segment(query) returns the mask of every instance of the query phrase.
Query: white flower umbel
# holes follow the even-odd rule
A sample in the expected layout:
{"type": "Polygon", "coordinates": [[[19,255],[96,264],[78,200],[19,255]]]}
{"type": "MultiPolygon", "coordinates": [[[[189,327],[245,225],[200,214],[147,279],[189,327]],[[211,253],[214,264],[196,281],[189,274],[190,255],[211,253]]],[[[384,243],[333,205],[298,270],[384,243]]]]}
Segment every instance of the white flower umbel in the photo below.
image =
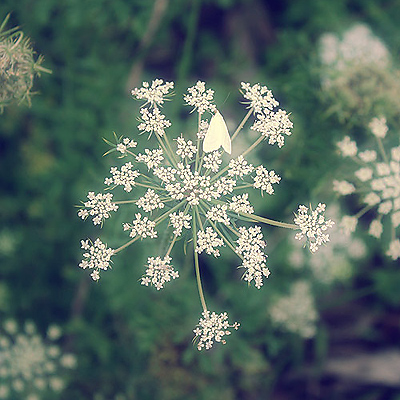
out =
{"type": "Polygon", "coordinates": [[[59,328],[54,336],[55,326],[49,329],[46,338],[39,334],[33,322],[26,322],[21,329],[14,320],[5,320],[0,328],[0,394],[2,399],[59,398],[66,384],[67,370],[75,368],[78,361],[73,354],[63,353],[57,341],[62,334],[59,328]],[[58,385],[53,384],[57,379],[58,385]]]}
{"type": "Polygon", "coordinates": [[[294,219],[294,223],[300,227],[301,231],[295,235],[296,239],[300,240],[306,237],[309,247],[311,252],[316,252],[321,245],[327,243],[329,240],[329,234],[324,232],[335,224],[332,220],[326,220],[323,214],[325,211],[326,205],[321,203],[320,202],[315,210],[310,209],[304,205],[300,205],[294,219]]]}
{"type": "MultiPolygon", "coordinates": [[[[140,109],[141,120],[135,140],[149,141],[149,146],[140,144],[140,153],[135,152],[136,142],[114,135],[116,141],[108,152],[129,159],[122,167],[112,167],[111,176],[105,180],[106,190],[119,191],[123,198],[111,202],[120,208],[127,206],[134,215],[132,223],[123,223],[123,228],[130,236],[124,244],[106,253],[109,260],[97,266],[96,249],[86,241],[84,245],[89,249],[93,248],[89,261],[83,262],[81,266],[94,268],[93,278],[98,279],[100,269],[108,269],[110,258],[138,240],[158,239],[158,232],[164,232],[160,254],[148,259],[146,274],[142,278],[142,283],[160,289],[178,277],[171,265],[172,250],[180,243],[185,248],[192,243],[196,281],[203,312],[208,310],[203,292],[200,271],[200,258],[207,254],[219,258],[221,247],[231,251],[242,260],[240,267],[244,269],[243,279],[260,289],[270,272],[267,266],[266,243],[263,238],[260,226],[246,227],[246,224],[263,223],[271,226],[298,229],[297,225],[284,223],[256,215],[248,193],[249,189],[268,196],[274,194],[274,185],[280,182],[281,178],[275,171],[262,165],[252,165],[245,157],[261,143],[278,144],[278,149],[284,145],[283,138],[289,136],[292,125],[286,112],[275,108],[279,105],[267,87],[256,84],[242,83],[241,88],[248,110],[234,132],[229,132],[222,115],[213,102],[214,90],[206,88],[205,82],[197,82],[184,97],[186,104],[196,113],[197,127],[191,132],[180,133],[170,137],[173,127],[160,110],[173,85],[157,79],[150,84],[145,82],[141,88],[132,90],[133,97],[144,102],[140,109]],[[240,152],[235,147],[235,139],[251,116],[256,121],[253,129],[260,133],[248,148],[240,152]],[[231,158],[230,151],[236,156],[231,158]],[[143,131],[149,134],[140,135],[143,131]]],[[[220,316],[206,314],[203,320],[213,325],[221,323],[220,316]]],[[[221,334],[214,334],[215,341],[220,341],[221,334]]],[[[201,347],[210,340],[200,339],[201,347]]]]}
{"type": "Polygon", "coordinates": [[[233,329],[237,330],[241,324],[235,322],[231,325],[228,320],[228,316],[226,312],[219,314],[205,310],[202,314],[202,318],[200,318],[199,323],[194,331],[195,336],[194,341],[198,341],[197,348],[200,352],[203,349],[209,350],[213,346],[214,342],[219,342],[226,345],[226,341],[222,338],[232,333],[228,330],[233,328],[233,329]]]}
{"type": "Polygon", "coordinates": [[[79,209],[78,215],[80,218],[85,219],[90,215],[92,218],[94,225],[102,224],[104,220],[110,218],[110,211],[114,211],[114,212],[118,210],[118,205],[112,202],[113,194],[109,193],[105,194],[100,193],[96,194],[93,192],[89,192],[87,196],[89,201],[83,203],[85,208],[79,209]]]}
{"type": "Polygon", "coordinates": [[[400,222],[400,146],[389,148],[385,144],[383,140],[387,137],[388,128],[384,117],[379,118],[373,118],[369,126],[376,141],[376,149],[361,151],[358,150],[356,145],[353,146],[354,150],[349,154],[341,154],[344,156],[351,156],[355,166],[354,177],[351,178],[351,182],[347,182],[347,190],[342,186],[342,190],[338,190],[338,184],[334,182],[334,187],[340,195],[347,195],[355,192],[362,193],[362,200],[365,205],[355,216],[349,217],[342,223],[346,223],[349,234],[356,229],[357,220],[371,209],[376,210],[377,216],[371,223],[367,233],[376,238],[381,238],[386,226],[390,233],[390,250],[385,253],[394,260],[400,258],[397,251],[393,250],[397,239],[398,241],[400,222]]]}
{"type": "Polygon", "coordinates": [[[313,296],[308,283],[304,281],[300,281],[293,284],[289,293],[287,296],[283,296],[276,301],[272,306],[269,313],[274,324],[288,331],[296,334],[304,338],[310,338],[316,335],[316,322],[318,317],[313,296]]]}
{"type": "Polygon", "coordinates": [[[102,243],[98,237],[93,244],[89,239],[84,241],[83,239],[81,242],[81,248],[86,252],[82,255],[84,259],[80,262],[79,267],[86,269],[88,268],[92,270],[91,276],[94,281],[101,279],[99,274],[100,270],[106,270],[110,267],[110,263],[112,255],[114,254],[114,249],[108,248],[106,244],[102,243]]]}
{"type": "Polygon", "coordinates": [[[175,279],[179,277],[179,272],[175,271],[172,265],[170,265],[171,258],[167,255],[162,259],[159,257],[149,257],[146,272],[141,281],[142,285],[148,286],[153,285],[158,290],[162,289],[165,282],[169,282],[171,279],[175,279]]]}

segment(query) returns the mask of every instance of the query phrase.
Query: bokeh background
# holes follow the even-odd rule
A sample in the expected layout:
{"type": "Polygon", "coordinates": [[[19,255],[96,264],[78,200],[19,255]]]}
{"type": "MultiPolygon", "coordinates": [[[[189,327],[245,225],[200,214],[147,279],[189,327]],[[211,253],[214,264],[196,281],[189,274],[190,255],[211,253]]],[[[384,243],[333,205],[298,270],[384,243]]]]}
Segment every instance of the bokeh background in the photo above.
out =
{"type": "MultiPolygon", "coordinates": [[[[285,110],[291,113],[294,128],[283,149],[266,145],[256,156],[268,167],[276,169],[283,178],[274,195],[261,197],[255,203],[258,214],[290,222],[298,205],[323,201],[332,206],[330,217],[358,209],[358,198],[338,202],[330,184],[344,166],[334,144],[346,134],[367,143],[366,125],[374,115],[357,115],[335,106],[335,99],[324,97],[318,53],[319,39],[326,31],[340,34],[357,22],[366,24],[385,44],[397,66],[400,49],[400,2],[396,0],[276,0],[111,0],[1,0],[0,21],[11,11],[9,27],[18,25],[31,40],[36,53],[45,55],[44,66],[53,72],[36,78],[31,107],[11,105],[0,115],[1,187],[0,210],[0,324],[11,318],[21,324],[33,320],[42,336],[52,323],[63,328],[62,349],[77,356],[77,365],[66,377],[67,386],[61,394],[43,393],[43,399],[87,400],[208,399],[325,399],[400,400],[400,265],[384,256],[383,244],[357,231],[357,252],[351,240],[339,244],[323,272],[314,273],[307,254],[295,255],[299,250],[290,238],[291,232],[265,229],[271,276],[260,291],[248,286],[232,273],[236,260],[227,252],[220,260],[201,259],[207,299],[215,310],[228,311],[232,320],[241,321],[241,329],[230,336],[227,345],[199,353],[191,341],[201,310],[196,290],[191,257],[180,254],[180,279],[160,292],[139,285],[149,251],[148,243],[137,243],[116,257],[113,268],[96,284],[77,266],[81,258],[80,239],[97,237],[99,228],[78,219],[75,208],[90,190],[101,191],[104,178],[115,161],[101,155],[109,149],[102,138],[112,139],[113,132],[136,139],[139,104],[130,97],[130,89],[157,78],[175,81],[175,96],[166,109],[177,136],[182,131],[189,108],[183,106],[182,94],[199,79],[215,90],[216,103],[232,127],[245,112],[238,89],[242,81],[267,85],[285,110]],[[313,308],[300,296],[292,307],[307,303],[295,330],[272,322],[271,311],[278,298],[288,298],[295,283],[301,282],[313,299],[313,308]],[[315,310],[319,316],[315,323],[306,319],[315,310]],[[312,323],[311,335],[302,329],[312,323]]],[[[102,231],[109,242],[124,242],[119,223],[130,219],[125,214],[108,220],[102,231]]],[[[393,112],[388,122],[398,141],[398,113],[393,112]]]]}

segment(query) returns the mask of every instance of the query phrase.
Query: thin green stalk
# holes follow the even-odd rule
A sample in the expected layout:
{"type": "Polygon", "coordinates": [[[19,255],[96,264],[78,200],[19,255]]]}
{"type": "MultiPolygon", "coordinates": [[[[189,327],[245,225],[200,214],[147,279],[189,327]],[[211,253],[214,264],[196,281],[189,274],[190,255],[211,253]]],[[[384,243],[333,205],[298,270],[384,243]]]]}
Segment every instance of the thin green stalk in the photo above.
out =
{"type": "Polygon", "coordinates": [[[244,213],[242,212],[238,212],[238,214],[256,222],[261,222],[270,225],[284,228],[293,229],[299,229],[298,225],[281,222],[270,219],[253,214],[244,213]]]}
{"type": "Polygon", "coordinates": [[[253,111],[252,109],[249,109],[248,113],[245,116],[235,131],[231,138],[232,142],[233,141],[243,127],[245,123],[246,123],[248,119],[251,115],[253,111]]]}
{"type": "Polygon", "coordinates": [[[200,272],[198,254],[196,251],[197,243],[197,238],[196,217],[196,207],[193,207],[193,212],[192,216],[193,222],[193,237],[194,241],[193,246],[194,253],[195,267],[196,280],[200,299],[203,309],[203,311],[207,311],[207,308],[203,291],[202,286],[200,272]]]}

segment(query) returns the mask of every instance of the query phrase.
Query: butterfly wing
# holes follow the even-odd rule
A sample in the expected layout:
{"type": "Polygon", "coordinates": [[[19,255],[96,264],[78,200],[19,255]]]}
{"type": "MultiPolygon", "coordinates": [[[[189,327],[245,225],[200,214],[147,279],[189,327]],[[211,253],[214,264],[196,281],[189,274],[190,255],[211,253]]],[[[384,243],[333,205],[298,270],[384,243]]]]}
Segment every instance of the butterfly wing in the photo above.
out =
{"type": "Polygon", "coordinates": [[[217,111],[211,119],[208,129],[203,142],[203,152],[211,152],[217,150],[222,146],[227,153],[231,154],[231,141],[227,127],[225,122],[221,114],[217,111]]]}

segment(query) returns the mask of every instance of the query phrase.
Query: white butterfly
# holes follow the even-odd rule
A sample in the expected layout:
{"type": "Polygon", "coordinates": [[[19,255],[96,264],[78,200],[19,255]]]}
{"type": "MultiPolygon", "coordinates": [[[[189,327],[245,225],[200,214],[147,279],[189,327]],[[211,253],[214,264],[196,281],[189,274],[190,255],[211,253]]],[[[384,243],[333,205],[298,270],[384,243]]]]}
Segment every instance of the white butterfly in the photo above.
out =
{"type": "Polygon", "coordinates": [[[225,122],[218,109],[211,119],[208,129],[204,138],[203,145],[203,152],[211,152],[217,150],[222,146],[227,153],[231,154],[231,139],[225,122]]]}

